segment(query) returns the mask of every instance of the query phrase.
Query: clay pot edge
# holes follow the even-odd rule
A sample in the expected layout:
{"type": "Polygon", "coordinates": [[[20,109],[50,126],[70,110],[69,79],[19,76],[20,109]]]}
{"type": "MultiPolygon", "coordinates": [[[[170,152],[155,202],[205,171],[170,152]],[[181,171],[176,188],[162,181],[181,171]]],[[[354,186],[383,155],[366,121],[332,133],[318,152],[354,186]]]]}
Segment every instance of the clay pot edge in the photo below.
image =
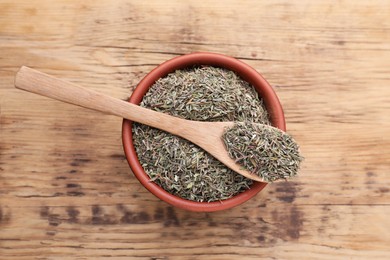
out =
{"type": "MultiPolygon", "coordinates": [[[[234,71],[241,77],[253,85],[263,99],[270,116],[272,125],[284,131],[286,130],[285,120],[283,110],[279,100],[273,89],[270,85],[258,72],[248,65],[234,58],[221,54],[205,52],[197,52],[176,57],[161,64],[146,75],[139,83],[129,99],[130,103],[139,104],[147,91],[158,79],[176,70],[195,65],[207,65],[221,67],[234,71]]],[[[253,197],[267,185],[266,183],[255,182],[249,189],[227,200],[211,202],[197,202],[184,199],[171,194],[166,191],[156,184],[150,181],[150,179],[143,169],[139,161],[133,144],[132,131],[132,122],[125,119],[122,125],[122,138],[123,146],[127,161],[134,174],[141,184],[153,194],[162,200],[176,207],[191,211],[202,212],[210,212],[224,210],[240,205],[253,197]]]]}

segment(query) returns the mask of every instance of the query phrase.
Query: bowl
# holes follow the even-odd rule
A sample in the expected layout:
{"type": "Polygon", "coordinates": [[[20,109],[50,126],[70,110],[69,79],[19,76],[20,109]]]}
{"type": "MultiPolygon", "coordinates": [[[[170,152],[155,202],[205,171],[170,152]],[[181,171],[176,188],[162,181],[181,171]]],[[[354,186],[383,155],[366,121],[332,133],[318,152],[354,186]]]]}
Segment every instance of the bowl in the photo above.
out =
{"type": "MultiPolygon", "coordinates": [[[[248,65],[232,57],[220,54],[204,52],[197,52],[176,57],[163,63],[154,69],[143,78],[134,91],[128,101],[134,104],[140,104],[143,97],[152,85],[159,79],[176,70],[199,65],[207,65],[221,67],[235,72],[243,79],[253,85],[259,95],[263,100],[270,117],[271,124],[276,127],[284,131],[286,130],[284,114],[282,107],[276,94],[270,85],[258,72],[248,65]]],[[[210,202],[198,202],[185,199],[179,197],[171,194],[150,180],[149,177],[140,164],[133,142],[132,129],[132,121],[124,119],[122,127],[122,137],[123,145],[127,161],[135,176],[145,188],[160,199],[176,207],[190,211],[203,212],[210,212],[224,210],[237,206],[247,201],[253,197],[264,188],[268,184],[260,182],[255,182],[245,191],[225,200],[210,202]]]]}

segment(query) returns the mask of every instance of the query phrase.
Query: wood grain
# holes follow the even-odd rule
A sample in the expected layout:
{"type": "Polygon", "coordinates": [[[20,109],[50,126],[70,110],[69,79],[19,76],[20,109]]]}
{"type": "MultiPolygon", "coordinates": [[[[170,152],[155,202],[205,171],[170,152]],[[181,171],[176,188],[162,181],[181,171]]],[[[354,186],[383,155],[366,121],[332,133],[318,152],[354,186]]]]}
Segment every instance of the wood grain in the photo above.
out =
{"type": "Polygon", "coordinates": [[[390,179],[390,120],[390,34],[390,1],[266,1],[126,1],[14,1],[2,0],[0,6],[0,259],[95,259],[112,257],[118,259],[386,259],[390,253],[390,179]],[[301,145],[305,160],[300,176],[291,182],[270,185],[256,197],[239,207],[220,213],[192,213],[173,208],[160,201],[144,189],[131,173],[123,155],[120,119],[47,99],[14,89],[14,76],[19,66],[26,65],[121,99],[126,99],[143,76],[157,65],[170,58],[194,51],[218,52],[236,57],[257,69],[274,87],[284,107],[288,130],[301,145]]]}

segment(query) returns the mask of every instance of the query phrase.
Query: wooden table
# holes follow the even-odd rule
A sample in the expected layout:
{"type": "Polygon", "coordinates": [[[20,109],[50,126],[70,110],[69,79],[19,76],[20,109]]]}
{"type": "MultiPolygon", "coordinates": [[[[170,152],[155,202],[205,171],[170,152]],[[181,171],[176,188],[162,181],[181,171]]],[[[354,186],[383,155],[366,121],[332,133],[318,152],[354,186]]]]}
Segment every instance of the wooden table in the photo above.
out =
{"type": "Polygon", "coordinates": [[[120,259],[388,259],[390,252],[390,50],[390,1],[214,1],[29,1],[1,0],[0,5],[0,216],[0,259],[94,259],[111,257],[120,259]],[[14,89],[13,80],[16,71],[23,64],[121,99],[126,99],[145,74],[166,59],[195,51],[218,52],[233,56],[253,66],[273,85],[285,109],[288,131],[299,141],[305,160],[299,177],[292,181],[270,185],[253,199],[238,207],[218,213],[193,213],[171,207],[147,192],[132,175],[124,156],[121,141],[121,119],[59,102],[14,89]]]}

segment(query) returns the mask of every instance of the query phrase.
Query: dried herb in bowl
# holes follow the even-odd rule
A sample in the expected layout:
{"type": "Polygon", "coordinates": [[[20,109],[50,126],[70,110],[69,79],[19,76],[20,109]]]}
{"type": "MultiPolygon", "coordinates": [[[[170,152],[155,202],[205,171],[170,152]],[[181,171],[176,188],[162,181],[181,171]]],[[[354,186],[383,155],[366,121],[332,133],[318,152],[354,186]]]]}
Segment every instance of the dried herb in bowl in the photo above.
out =
{"type": "MultiPolygon", "coordinates": [[[[179,70],[160,79],[149,89],[140,105],[154,110],[190,120],[207,121],[236,121],[269,124],[268,114],[255,89],[233,72],[225,69],[206,66],[183,70],[179,70]]],[[[159,130],[140,124],[134,124],[133,131],[134,145],[140,162],[145,171],[154,182],[170,193],[183,198],[196,201],[214,201],[227,199],[247,189],[251,185],[252,181],[232,171],[201,149],[186,140],[159,130]]]]}

